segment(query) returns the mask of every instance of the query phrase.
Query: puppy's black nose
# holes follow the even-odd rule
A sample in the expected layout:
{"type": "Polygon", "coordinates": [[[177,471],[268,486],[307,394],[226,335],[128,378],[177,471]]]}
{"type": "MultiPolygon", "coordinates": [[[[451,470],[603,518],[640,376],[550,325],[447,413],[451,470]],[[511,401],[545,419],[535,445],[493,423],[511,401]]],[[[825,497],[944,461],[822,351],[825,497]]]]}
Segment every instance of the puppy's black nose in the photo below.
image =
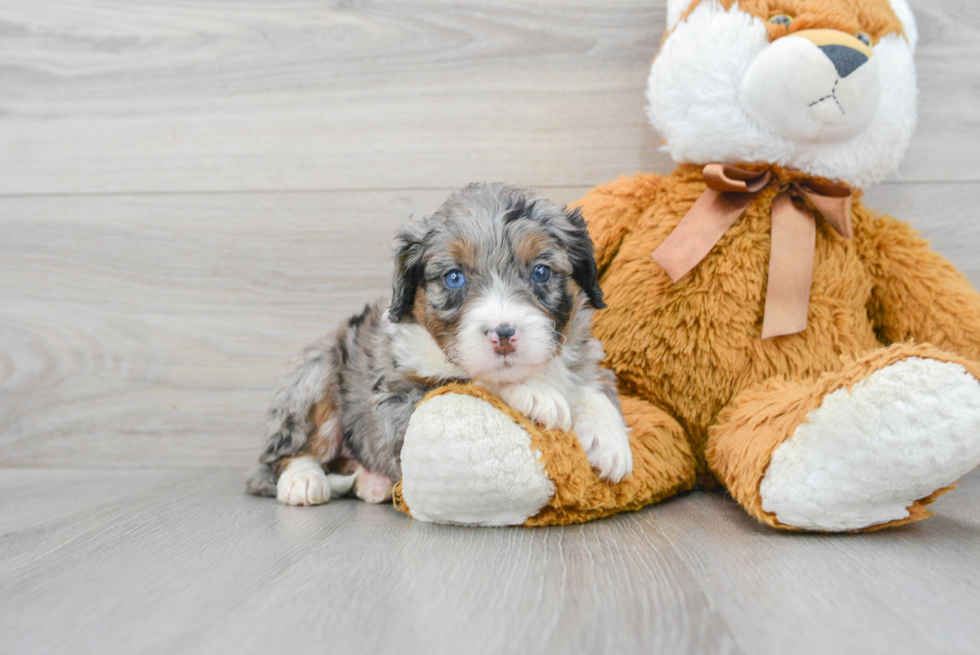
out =
{"type": "Polygon", "coordinates": [[[858,68],[868,61],[868,57],[863,53],[853,48],[842,45],[823,45],[819,47],[830,60],[841,78],[845,78],[858,68]]]}
{"type": "Polygon", "coordinates": [[[501,340],[508,340],[513,337],[516,332],[515,328],[509,325],[502,325],[494,330],[495,332],[501,340]]]}

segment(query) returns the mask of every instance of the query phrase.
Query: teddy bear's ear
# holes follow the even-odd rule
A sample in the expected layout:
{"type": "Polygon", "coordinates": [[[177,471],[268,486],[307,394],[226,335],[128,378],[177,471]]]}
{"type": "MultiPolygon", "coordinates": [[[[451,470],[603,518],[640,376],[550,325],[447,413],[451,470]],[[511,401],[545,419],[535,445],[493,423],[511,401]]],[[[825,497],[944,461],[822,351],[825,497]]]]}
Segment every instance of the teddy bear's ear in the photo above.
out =
{"type": "Polygon", "coordinates": [[[424,280],[424,232],[419,222],[411,221],[404,225],[396,237],[395,244],[395,267],[393,277],[393,293],[388,312],[390,321],[399,322],[411,310],[414,303],[417,290],[424,280]]]}
{"type": "Polygon", "coordinates": [[[906,0],[890,0],[891,7],[901,22],[907,39],[914,53],[916,48],[918,36],[916,21],[912,12],[906,0]]]}
{"type": "MultiPolygon", "coordinates": [[[[667,31],[674,29],[679,21],[683,13],[689,8],[692,3],[692,0],[668,0],[666,13],[667,19],[667,31]]],[[[899,1],[904,2],[904,0],[900,0],[899,1]]]]}
{"type": "Polygon", "coordinates": [[[565,234],[565,243],[572,265],[572,276],[575,281],[585,293],[594,308],[601,309],[606,306],[603,300],[603,293],[598,283],[598,276],[593,245],[580,209],[565,209],[565,215],[573,228],[565,234]]]}

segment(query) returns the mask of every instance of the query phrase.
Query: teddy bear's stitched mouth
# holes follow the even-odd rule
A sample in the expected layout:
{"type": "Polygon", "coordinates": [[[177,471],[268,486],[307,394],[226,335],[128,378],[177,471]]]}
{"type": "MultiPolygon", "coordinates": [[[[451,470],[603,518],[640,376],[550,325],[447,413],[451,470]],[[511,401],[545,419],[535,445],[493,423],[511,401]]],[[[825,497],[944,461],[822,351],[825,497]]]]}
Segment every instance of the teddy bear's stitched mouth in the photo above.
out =
{"type": "Polygon", "coordinates": [[[808,107],[813,107],[827,100],[832,99],[840,110],[841,114],[845,115],[847,113],[839,101],[836,96],[836,90],[841,78],[838,78],[835,82],[831,93],[809,104],[808,107]]]}

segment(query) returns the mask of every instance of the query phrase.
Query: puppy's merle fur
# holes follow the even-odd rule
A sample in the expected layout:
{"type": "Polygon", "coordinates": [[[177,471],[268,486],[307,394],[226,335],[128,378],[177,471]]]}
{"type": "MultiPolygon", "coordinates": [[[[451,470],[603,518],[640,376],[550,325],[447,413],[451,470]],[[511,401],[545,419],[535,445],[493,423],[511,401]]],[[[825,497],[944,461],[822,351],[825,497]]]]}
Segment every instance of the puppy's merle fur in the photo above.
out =
{"type": "Polygon", "coordinates": [[[392,299],[377,301],[305,351],[287,375],[271,408],[260,466],[248,481],[249,492],[278,497],[282,503],[306,505],[321,503],[353,486],[358,496],[374,503],[390,498],[392,481],[400,478],[400,449],[414,407],[428,391],[451,381],[476,381],[545,428],[574,429],[599,475],[616,482],[632,472],[632,460],[612,374],[599,366],[603,351],[589,331],[593,308],[603,308],[592,244],[580,213],[561,209],[528,189],[491,184],[473,184],[455,191],[433,215],[407,223],[397,236],[392,299]]]}

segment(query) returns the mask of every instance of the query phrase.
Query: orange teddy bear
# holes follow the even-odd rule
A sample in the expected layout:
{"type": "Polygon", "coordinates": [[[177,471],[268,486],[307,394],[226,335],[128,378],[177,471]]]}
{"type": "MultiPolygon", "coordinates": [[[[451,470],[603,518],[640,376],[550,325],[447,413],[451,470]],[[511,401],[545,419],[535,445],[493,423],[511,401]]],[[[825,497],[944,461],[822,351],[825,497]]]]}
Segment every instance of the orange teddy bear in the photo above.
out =
{"type": "Polygon", "coordinates": [[[486,525],[571,523],[641,507],[686,489],[722,485],[753,517],[777,529],[850,532],[894,526],[929,516],[924,507],[980,463],[980,294],[906,224],[861,205],[859,192],[898,166],[915,124],[914,18],[903,0],[674,0],[668,5],[668,30],[648,80],[649,116],[679,167],[668,176],[639,175],[596,188],[579,201],[594,241],[608,309],[598,314],[594,328],[619,379],[634,458],[634,475],[615,486],[597,479],[573,435],[542,431],[478,387],[446,387],[426,398],[414,414],[402,455],[403,478],[396,502],[422,520],[486,525]]]}

